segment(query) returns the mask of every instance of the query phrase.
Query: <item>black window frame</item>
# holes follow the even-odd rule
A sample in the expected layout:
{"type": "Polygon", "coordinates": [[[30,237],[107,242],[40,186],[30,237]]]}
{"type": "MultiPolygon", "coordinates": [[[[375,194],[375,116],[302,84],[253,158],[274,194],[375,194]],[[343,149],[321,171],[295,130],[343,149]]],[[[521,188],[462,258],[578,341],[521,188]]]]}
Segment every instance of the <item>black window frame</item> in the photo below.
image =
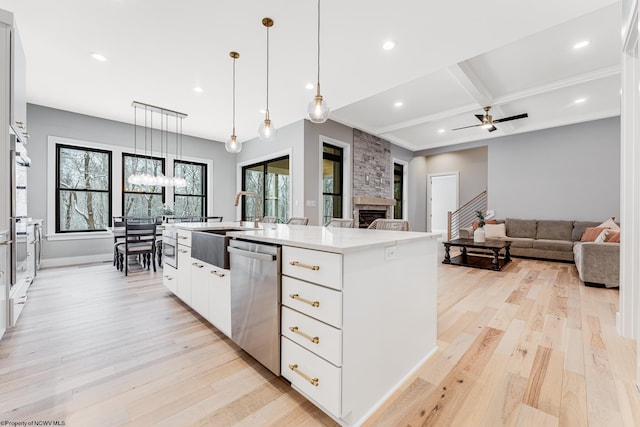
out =
{"type": "Polygon", "coordinates": [[[175,178],[176,174],[176,164],[187,164],[199,166],[203,167],[204,171],[203,176],[203,194],[199,195],[183,194],[177,194],[174,188],[173,197],[173,205],[175,210],[176,196],[183,197],[187,197],[202,198],[202,210],[200,216],[204,217],[208,216],[207,211],[208,213],[208,185],[208,165],[204,163],[182,160],[173,160],[173,175],[175,178]]]}
{"type": "MultiPolygon", "coordinates": [[[[264,212],[267,200],[266,195],[266,191],[263,190],[266,188],[266,179],[268,167],[269,164],[277,162],[284,160],[288,160],[289,164],[289,177],[291,170],[291,159],[289,155],[285,155],[283,156],[248,165],[242,166],[241,177],[242,175],[242,190],[246,192],[246,175],[245,171],[248,169],[252,169],[261,166],[263,167],[263,174],[262,172],[263,182],[262,207],[263,210],[262,213],[258,212],[258,215],[264,217],[264,212]]],[[[243,197],[241,207],[241,218],[243,221],[247,221],[246,208],[246,197],[243,197]]]]}
{"type": "Polygon", "coordinates": [[[394,186],[393,190],[395,202],[394,211],[394,219],[403,219],[403,213],[404,207],[403,203],[404,189],[404,165],[399,163],[394,163],[393,174],[394,172],[394,181],[393,179],[394,186]],[[399,177],[399,198],[397,197],[396,190],[396,177],[399,177]]]}
{"type": "Polygon", "coordinates": [[[335,212],[335,204],[334,207],[334,211],[331,217],[342,218],[344,206],[344,148],[340,146],[334,145],[323,141],[322,146],[322,160],[329,160],[339,164],[339,177],[340,187],[339,192],[328,193],[324,191],[324,185],[322,185],[322,207],[323,223],[329,220],[331,218],[325,218],[324,215],[325,210],[324,205],[325,196],[340,197],[340,203],[339,212],[335,212]],[[325,147],[328,147],[339,152],[339,154],[325,152],[325,147]]]}
{"type": "Polygon", "coordinates": [[[74,145],[68,144],[56,143],[56,163],[55,167],[56,177],[56,183],[55,192],[56,196],[55,205],[55,234],[81,233],[104,232],[108,229],[65,230],[60,230],[60,194],[61,190],[68,191],[89,192],[108,193],[108,224],[111,224],[112,214],[113,186],[113,152],[109,150],[100,149],[74,145]],[[101,153],[108,155],[108,190],[64,189],[60,189],[60,151],[65,148],[80,151],[85,151],[101,153]]]}
{"type": "MultiPolygon", "coordinates": [[[[125,158],[130,157],[149,160],[157,160],[161,161],[162,167],[161,173],[164,174],[166,173],[166,158],[160,157],[123,152],[121,158],[122,163],[121,168],[122,181],[121,202],[122,215],[124,215],[125,203],[125,199],[127,194],[145,194],[156,195],[161,194],[162,198],[162,205],[164,206],[166,202],[166,188],[163,186],[158,186],[162,189],[160,193],[141,191],[126,191],[126,181],[127,177],[125,177],[125,158]]],[[[161,211],[158,215],[162,215],[161,211]]]]}

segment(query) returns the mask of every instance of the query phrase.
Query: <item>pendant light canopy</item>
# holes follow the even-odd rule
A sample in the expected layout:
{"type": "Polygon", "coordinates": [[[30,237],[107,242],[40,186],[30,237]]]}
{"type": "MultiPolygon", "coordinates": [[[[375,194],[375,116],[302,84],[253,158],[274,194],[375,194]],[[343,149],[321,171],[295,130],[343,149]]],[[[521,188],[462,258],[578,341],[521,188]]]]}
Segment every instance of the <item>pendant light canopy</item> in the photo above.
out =
{"type": "Polygon", "coordinates": [[[225,148],[228,152],[233,153],[238,153],[242,150],[241,142],[237,141],[237,137],[235,134],[235,86],[235,67],[236,61],[241,55],[237,52],[233,51],[228,54],[233,58],[233,127],[232,134],[229,139],[225,143],[225,148]]]}
{"type": "Polygon", "coordinates": [[[315,123],[324,123],[329,117],[330,109],[320,93],[320,0],[318,0],[318,39],[317,43],[318,65],[317,90],[316,95],[313,100],[309,104],[307,110],[307,116],[309,120],[315,123]]]}
{"type": "Polygon", "coordinates": [[[269,29],[273,26],[274,22],[271,18],[266,17],[262,19],[263,26],[266,27],[267,32],[266,45],[267,43],[266,58],[266,97],[265,120],[259,125],[258,134],[261,139],[265,141],[273,141],[277,135],[277,129],[273,125],[270,119],[269,106],[269,29]]]}

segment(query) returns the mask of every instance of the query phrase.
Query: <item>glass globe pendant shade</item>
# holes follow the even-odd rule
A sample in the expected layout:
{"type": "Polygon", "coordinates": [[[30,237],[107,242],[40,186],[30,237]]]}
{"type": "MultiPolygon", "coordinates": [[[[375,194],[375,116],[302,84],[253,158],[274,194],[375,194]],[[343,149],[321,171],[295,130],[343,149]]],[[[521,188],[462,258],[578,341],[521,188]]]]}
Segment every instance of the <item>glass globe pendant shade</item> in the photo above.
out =
{"type": "Polygon", "coordinates": [[[258,134],[260,138],[265,141],[272,141],[276,138],[277,134],[277,129],[272,125],[271,120],[266,119],[258,126],[258,134]]]}
{"type": "Polygon", "coordinates": [[[316,95],[312,101],[308,105],[307,112],[307,116],[310,121],[314,123],[322,123],[326,122],[330,114],[330,109],[327,104],[323,99],[322,95],[316,95]]]}
{"type": "Polygon", "coordinates": [[[233,134],[225,143],[225,149],[230,153],[238,153],[242,150],[241,142],[238,142],[235,134],[233,134]]]}

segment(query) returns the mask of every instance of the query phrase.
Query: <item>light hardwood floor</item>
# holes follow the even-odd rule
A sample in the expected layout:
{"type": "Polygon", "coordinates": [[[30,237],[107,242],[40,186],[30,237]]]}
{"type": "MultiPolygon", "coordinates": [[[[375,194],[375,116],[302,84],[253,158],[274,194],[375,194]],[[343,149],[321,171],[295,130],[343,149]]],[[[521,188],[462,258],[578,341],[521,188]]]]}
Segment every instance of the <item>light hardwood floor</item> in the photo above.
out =
{"type": "MultiPolygon", "coordinates": [[[[161,284],[161,273],[137,272],[126,278],[108,263],[81,267],[42,270],[30,291],[29,301],[18,324],[0,342],[0,420],[24,421],[41,420],[64,421],[66,426],[258,426],[329,426],[337,424],[239,349],[231,341],[171,295],[161,284]]],[[[444,265],[439,266],[438,327],[438,352],[367,424],[373,426],[640,426],[640,394],[635,386],[635,343],[617,336],[615,326],[618,291],[583,287],[572,264],[516,259],[502,273],[444,265]]]]}

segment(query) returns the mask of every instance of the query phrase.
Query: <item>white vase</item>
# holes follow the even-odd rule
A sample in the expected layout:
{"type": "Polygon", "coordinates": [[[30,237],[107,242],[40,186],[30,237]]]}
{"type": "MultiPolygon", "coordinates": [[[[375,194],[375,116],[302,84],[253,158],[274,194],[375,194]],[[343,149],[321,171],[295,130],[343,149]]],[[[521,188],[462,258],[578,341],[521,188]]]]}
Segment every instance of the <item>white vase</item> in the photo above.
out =
{"type": "Polygon", "coordinates": [[[479,243],[484,243],[485,241],[485,232],[483,228],[481,227],[479,227],[475,230],[474,235],[474,242],[479,243]]]}

